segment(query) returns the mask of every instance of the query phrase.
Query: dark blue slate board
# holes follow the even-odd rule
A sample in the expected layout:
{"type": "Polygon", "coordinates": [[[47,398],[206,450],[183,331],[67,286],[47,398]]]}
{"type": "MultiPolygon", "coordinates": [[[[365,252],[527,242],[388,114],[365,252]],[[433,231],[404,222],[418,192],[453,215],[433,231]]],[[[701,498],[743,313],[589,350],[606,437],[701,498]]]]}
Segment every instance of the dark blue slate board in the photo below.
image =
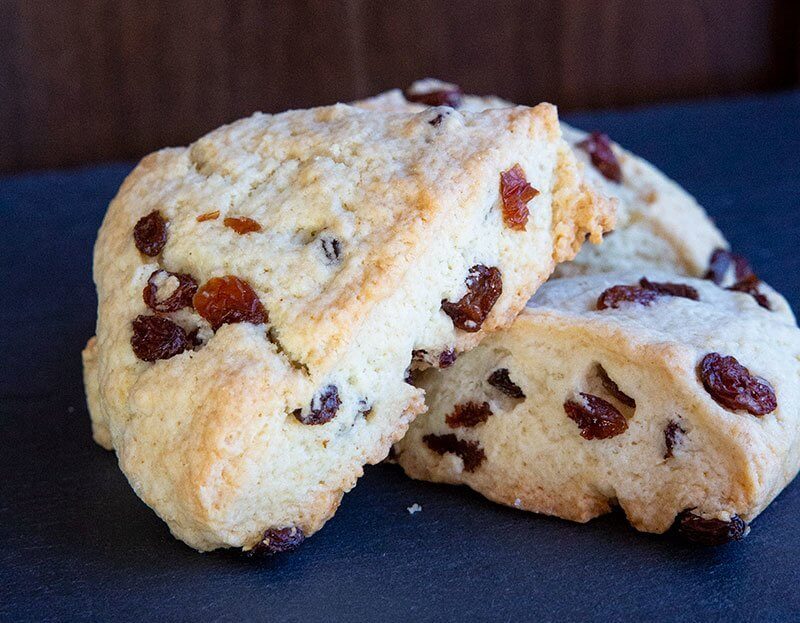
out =
{"type": "MultiPolygon", "coordinates": [[[[111,455],[92,444],[82,390],[79,351],[94,329],[95,297],[90,277],[91,247],[105,207],[131,166],[110,165],[62,172],[34,174],[0,179],[3,304],[0,308],[0,340],[3,356],[0,397],[0,620],[160,620],[379,621],[504,620],[654,620],[713,621],[796,620],[800,617],[800,539],[796,527],[800,511],[800,485],[791,485],[760,518],[746,541],[714,550],[695,550],[672,539],[635,533],[618,514],[582,526],[495,506],[466,489],[412,482],[393,466],[372,467],[329,524],[293,556],[256,565],[230,553],[198,554],[171,538],[165,526],[132,493],[111,455]],[[424,510],[412,516],[405,509],[415,502],[424,510]]],[[[796,279],[800,268],[800,92],[755,99],[665,106],[634,111],[573,115],[568,120],[587,129],[602,128],[621,143],[653,161],[698,196],[740,252],[750,256],[759,274],[785,293],[797,311],[800,300],[796,279]]]]}

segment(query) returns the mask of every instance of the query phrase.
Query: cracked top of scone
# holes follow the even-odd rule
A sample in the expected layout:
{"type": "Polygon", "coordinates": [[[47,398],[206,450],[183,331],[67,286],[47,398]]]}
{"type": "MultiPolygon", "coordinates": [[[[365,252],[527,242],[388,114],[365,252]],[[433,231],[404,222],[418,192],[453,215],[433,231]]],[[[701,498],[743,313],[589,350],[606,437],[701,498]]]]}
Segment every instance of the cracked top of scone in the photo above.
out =
{"type": "MultiPolygon", "coordinates": [[[[271,115],[258,114],[211,132],[186,149],[167,149],[146,157],[126,182],[110,208],[96,254],[96,274],[104,275],[106,265],[118,262],[138,221],[156,211],[164,223],[166,241],[160,251],[161,268],[174,273],[189,273],[200,285],[216,277],[235,276],[250,286],[265,307],[272,336],[291,360],[302,365],[323,365],[323,360],[332,360],[376,300],[386,298],[426,245],[443,244],[460,228],[452,224],[464,214],[463,206],[496,195],[500,172],[510,168],[534,148],[559,139],[557,116],[552,105],[464,114],[444,107],[415,115],[368,112],[344,105],[271,115]]],[[[542,162],[542,171],[528,171],[529,178],[543,180],[547,163],[542,162]]],[[[443,298],[457,298],[462,292],[443,293],[443,298]]]]}

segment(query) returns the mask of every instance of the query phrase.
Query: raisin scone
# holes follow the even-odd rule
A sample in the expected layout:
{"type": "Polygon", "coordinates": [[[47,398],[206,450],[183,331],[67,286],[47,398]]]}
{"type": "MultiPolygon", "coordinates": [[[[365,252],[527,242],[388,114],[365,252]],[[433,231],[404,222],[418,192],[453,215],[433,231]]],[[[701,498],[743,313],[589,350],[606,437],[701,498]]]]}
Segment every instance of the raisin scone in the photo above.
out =
{"type": "MultiPolygon", "coordinates": [[[[561,264],[556,269],[554,276],[558,277],[624,270],[635,267],[645,270],[660,270],[699,277],[704,275],[713,252],[718,249],[728,249],[728,243],[693,197],[650,163],[621,148],[602,133],[596,132],[589,134],[561,122],[562,132],[581,163],[586,180],[601,193],[619,199],[615,231],[605,237],[601,245],[585,245],[573,261],[561,264]]],[[[406,92],[395,89],[356,103],[362,107],[382,111],[417,110],[434,105],[450,105],[462,110],[481,110],[514,106],[510,102],[491,96],[464,95],[458,86],[433,79],[416,81],[406,92]]]]}
{"type": "Polygon", "coordinates": [[[422,392],[405,381],[413,351],[422,364],[447,366],[458,353],[476,345],[485,333],[507,326],[553,269],[554,245],[568,258],[588,235],[598,240],[611,223],[610,204],[582,185],[572,153],[561,137],[555,107],[544,105],[466,114],[439,108],[417,114],[371,112],[344,105],[270,115],[258,114],[211,132],[187,148],[166,149],[146,157],[129,176],[108,209],[95,246],[94,271],[99,303],[97,333],[84,351],[85,383],[96,442],[117,452],[120,466],[138,495],[166,521],[174,535],[200,551],[232,546],[267,553],[291,549],[323,525],[361,474],[363,464],[381,461],[415,415],[424,410],[422,392]]]}
{"type": "Polygon", "coordinates": [[[742,537],[749,523],[796,475],[800,461],[800,330],[784,315],[765,310],[752,295],[722,288],[710,281],[659,273],[625,272],[552,280],[543,286],[509,329],[495,333],[445,371],[424,371],[414,380],[426,393],[427,413],[416,420],[395,448],[396,459],[409,476],[418,479],[467,485],[494,501],[583,523],[620,505],[635,528],[660,534],[676,523],[686,538],[711,543],[742,537]]]}

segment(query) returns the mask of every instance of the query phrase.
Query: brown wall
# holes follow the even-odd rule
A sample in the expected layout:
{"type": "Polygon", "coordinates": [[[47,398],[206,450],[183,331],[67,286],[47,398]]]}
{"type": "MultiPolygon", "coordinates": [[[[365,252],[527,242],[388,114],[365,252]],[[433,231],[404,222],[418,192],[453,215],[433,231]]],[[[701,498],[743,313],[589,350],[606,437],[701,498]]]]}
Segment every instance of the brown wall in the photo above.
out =
{"type": "Polygon", "coordinates": [[[565,110],[784,88],[798,84],[800,13],[798,0],[289,0],[228,2],[205,0],[0,0],[0,172],[140,156],[160,146],[186,143],[211,128],[256,110],[275,111],[360,97],[428,75],[454,80],[470,92],[495,93],[522,103],[551,100],[565,110]]]}

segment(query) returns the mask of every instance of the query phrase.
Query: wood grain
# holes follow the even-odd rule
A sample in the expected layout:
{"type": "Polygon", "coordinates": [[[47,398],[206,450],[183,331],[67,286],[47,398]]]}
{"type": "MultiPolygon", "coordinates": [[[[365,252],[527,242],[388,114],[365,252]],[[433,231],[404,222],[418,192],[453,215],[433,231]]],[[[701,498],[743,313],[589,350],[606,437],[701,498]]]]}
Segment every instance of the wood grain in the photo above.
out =
{"type": "Polygon", "coordinates": [[[551,100],[564,110],[625,105],[665,100],[785,88],[798,84],[800,19],[796,0],[403,0],[288,0],[221,2],[206,0],[71,0],[59,2],[0,0],[0,171],[62,166],[110,159],[136,158],[160,146],[187,143],[209,129],[257,110],[274,111],[353,99],[430,75],[451,79],[473,93],[495,93],[521,103],[551,100]]]}

